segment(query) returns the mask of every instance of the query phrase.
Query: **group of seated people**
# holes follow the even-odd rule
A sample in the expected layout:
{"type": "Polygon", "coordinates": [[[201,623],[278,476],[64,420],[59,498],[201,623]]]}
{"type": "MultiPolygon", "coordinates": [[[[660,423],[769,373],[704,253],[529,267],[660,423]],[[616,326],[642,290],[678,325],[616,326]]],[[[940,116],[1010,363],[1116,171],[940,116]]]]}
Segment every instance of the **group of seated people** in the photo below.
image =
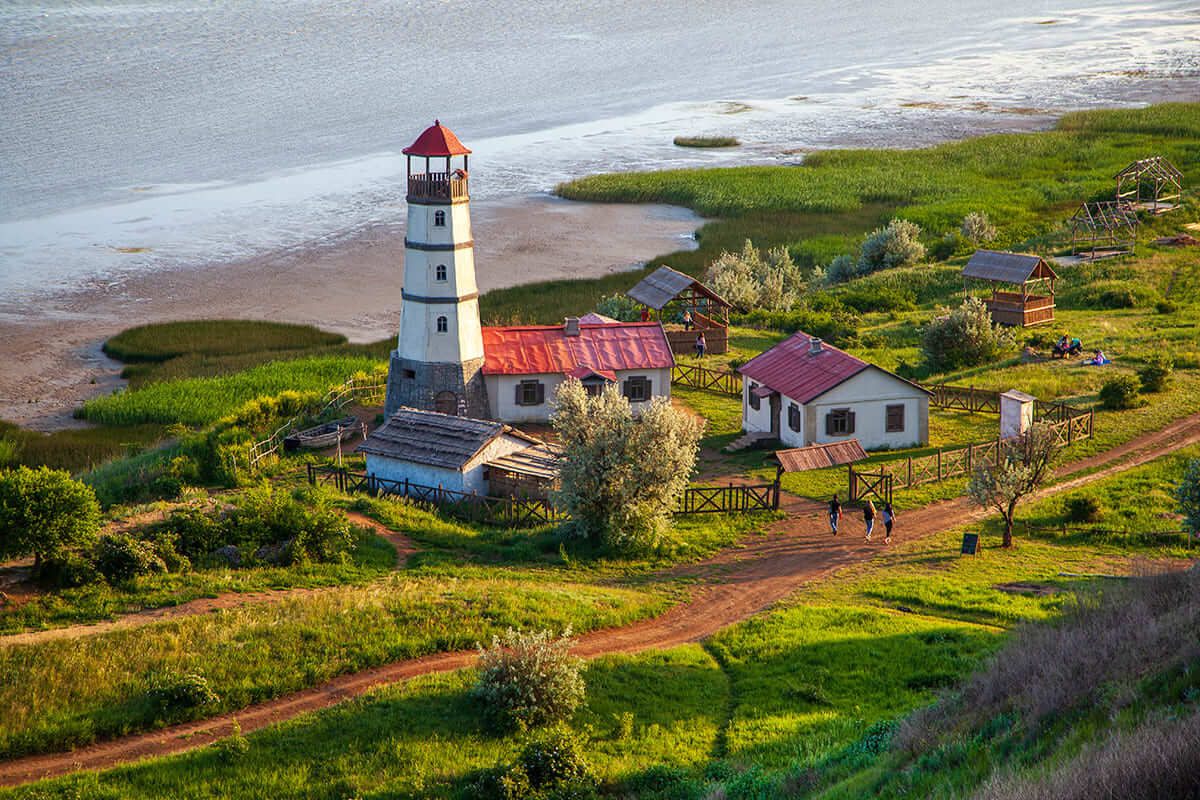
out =
{"type": "MultiPolygon", "coordinates": [[[[1081,340],[1077,338],[1070,338],[1068,334],[1064,334],[1062,338],[1053,345],[1052,358],[1063,358],[1079,354],[1083,349],[1081,340]]],[[[1109,358],[1098,348],[1092,357],[1084,362],[1085,365],[1105,365],[1111,363],[1109,358]]]]}

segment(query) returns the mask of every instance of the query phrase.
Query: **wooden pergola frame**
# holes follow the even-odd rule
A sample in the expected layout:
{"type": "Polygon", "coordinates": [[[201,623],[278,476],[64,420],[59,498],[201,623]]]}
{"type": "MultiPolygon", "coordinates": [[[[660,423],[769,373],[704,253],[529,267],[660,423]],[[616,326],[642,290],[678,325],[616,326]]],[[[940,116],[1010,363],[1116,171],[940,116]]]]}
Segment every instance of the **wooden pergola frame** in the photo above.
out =
{"type": "Polygon", "coordinates": [[[1082,251],[1090,251],[1088,257],[1094,259],[1098,257],[1098,251],[1103,249],[1105,256],[1131,252],[1136,245],[1139,220],[1132,204],[1123,200],[1082,203],[1070,220],[1072,229],[1072,253],[1079,256],[1082,251]]]}
{"type": "Polygon", "coordinates": [[[1173,208],[1174,204],[1166,201],[1179,200],[1182,190],[1181,183],[1183,178],[1182,173],[1163,156],[1154,156],[1133,162],[1115,176],[1117,182],[1116,201],[1131,202],[1136,209],[1140,208],[1156,215],[1173,208]],[[1144,186],[1148,191],[1143,195],[1144,186]]]}

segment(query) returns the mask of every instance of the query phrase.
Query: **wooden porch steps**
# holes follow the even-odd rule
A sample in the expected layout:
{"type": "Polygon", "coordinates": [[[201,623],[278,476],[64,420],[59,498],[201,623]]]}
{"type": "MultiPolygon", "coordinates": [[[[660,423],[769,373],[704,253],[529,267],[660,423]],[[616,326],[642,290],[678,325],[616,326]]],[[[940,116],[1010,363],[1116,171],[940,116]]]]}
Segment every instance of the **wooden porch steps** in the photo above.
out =
{"type": "Polygon", "coordinates": [[[755,446],[757,443],[775,438],[770,432],[754,432],[752,433],[746,433],[728,445],[723,450],[727,453],[733,453],[755,446]]]}

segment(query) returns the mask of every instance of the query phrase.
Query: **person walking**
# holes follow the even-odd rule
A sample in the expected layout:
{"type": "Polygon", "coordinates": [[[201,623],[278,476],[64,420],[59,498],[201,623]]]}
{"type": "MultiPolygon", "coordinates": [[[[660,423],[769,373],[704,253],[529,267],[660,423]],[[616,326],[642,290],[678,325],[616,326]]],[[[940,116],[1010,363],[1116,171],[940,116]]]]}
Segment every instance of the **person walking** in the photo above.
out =
{"type": "Polygon", "coordinates": [[[895,517],[895,513],[890,502],[885,502],[881,514],[881,518],[885,526],[885,544],[890,544],[895,517]]]}
{"type": "Polygon", "coordinates": [[[831,531],[833,535],[838,535],[838,526],[841,515],[841,505],[835,492],[829,505],[829,520],[831,527],[831,531]]]}
{"type": "Polygon", "coordinates": [[[683,317],[683,325],[685,331],[690,331],[692,327],[693,322],[692,317],[690,311],[685,310],[683,317]]]}
{"type": "Polygon", "coordinates": [[[703,332],[701,332],[696,339],[695,346],[697,353],[697,357],[702,359],[705,353],[706,347],[706,341],[703,332]]]}
{"type": "Polygon", "coordinates": [[[877,514],[876,509],[872,501],[868,500],[863,509],[864,521],[867,529],[866,540],[870,540],[872,535],[873,528],[875,520],[877,514]]]}

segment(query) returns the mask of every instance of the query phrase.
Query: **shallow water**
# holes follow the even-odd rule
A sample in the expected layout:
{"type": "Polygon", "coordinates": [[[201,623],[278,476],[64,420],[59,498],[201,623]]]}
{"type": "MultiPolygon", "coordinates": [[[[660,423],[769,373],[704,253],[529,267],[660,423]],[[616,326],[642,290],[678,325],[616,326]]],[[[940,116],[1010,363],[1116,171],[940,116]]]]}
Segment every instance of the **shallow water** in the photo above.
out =
{"type": "Polygon", "coordinates": [[[1003,5],[977,0],[837,4],[759,0],[559,3],[530,0],[415,0],[389,3],[313,0],[213,3],[107,1],[15,3],[0,6],[0,299],[15,300],[136,270],[216,262],[319,239],[404,214],[402,148],[438,116],[472,148],[472,191],[481,200],[547,190],[561,180],[588,172],[798,159],[785,151],[850,144],[914,145],[984,131],[1044,125],[1061,109],[1144,101],[1146,82],[1195,83],[1200,72],[1200,12],[1191,1],[1158,0],[1142,3],[1017,0],[1003,5]],[[747,146],[719,152],[675,148],[670,141],[679,134],[737,135],[747,146]]]}

